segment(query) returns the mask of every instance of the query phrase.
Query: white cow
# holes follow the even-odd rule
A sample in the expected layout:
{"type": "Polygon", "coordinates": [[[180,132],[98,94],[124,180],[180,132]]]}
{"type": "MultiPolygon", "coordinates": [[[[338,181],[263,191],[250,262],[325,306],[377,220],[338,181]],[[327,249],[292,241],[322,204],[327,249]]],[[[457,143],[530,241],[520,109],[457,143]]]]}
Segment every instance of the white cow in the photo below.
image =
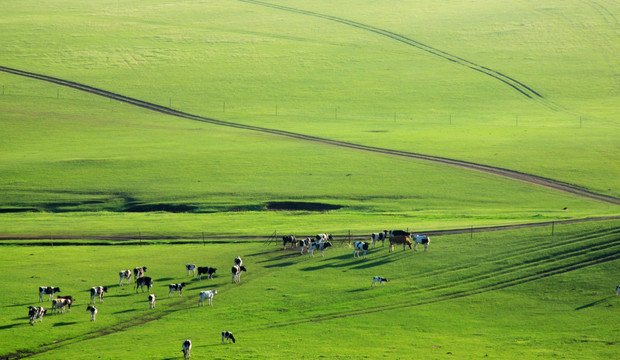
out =
{"type": "Polygon", "coordinates": [[[359,257],[360,255],[359,256],[360,251],[363,251],[363,258],[366,259],[366,253],[369,247],[369,244],[365,242],[361,241],[357,241],[355,242],[354,243],[354,251],[353,256],[355,257],[359,257]]]}
{"type": "Polygon", "coordinates": [[[93,323],[96,319],[96,316],[98,312],[98,308],[93,305],[88,305],[86,310],[90,312],[91,316],[91,320],[93,323]]]}
{"type": "Polygon", "coordinates": [[[209,299],[208,300],[209,305],[212,305],[212,301],[215,294],[217,294],[217,290],[215,289],[213,290],[201,291],[200,293],[199,302],[199,306],[204,306],[204,303],[205,299],[209,299]]]}
{"type": "Polygon", "coordinates": [[[423,244],[424,246],[424,251],[426,252],[428,247],[430,243],[430,238],[426,235],[413,235],[412,237],[414,241],[414,251],[417,251],[417,245],[419,244],[423,244]]]}
{"type": "Polygon", "coordinates": [[[124,279],[126,279],[126,283],[127,285],[130,284],[131,276],[132,276],[132,272],[129,268],[128,270],[125,270],[119,271],[119,276],[120,280],[119,281],[119,286],[122,286],[123,280],[124,279]]]}
{"type": "Polygon", "coordinates": [[[182,345],[182,351],[184,355],[184,359],[186,360],[190,359],[191,356],[192,342],[190,339],[185,339],[182,345]]]}
{"type": "Polygon", "coordinates": [[[187,277],[188,276],[190,275],[190,272],[193,272],[193,276],[196,276],[196,265],[194,264],[186,264],[187,277]]]}
{"type": "Polygon", "coordinates": [[[149,306],[150,304],[150,309],[154,309],[154,308],[156,304],[156,296],[155,294],[151,294],[148,296],[149,306]]]}

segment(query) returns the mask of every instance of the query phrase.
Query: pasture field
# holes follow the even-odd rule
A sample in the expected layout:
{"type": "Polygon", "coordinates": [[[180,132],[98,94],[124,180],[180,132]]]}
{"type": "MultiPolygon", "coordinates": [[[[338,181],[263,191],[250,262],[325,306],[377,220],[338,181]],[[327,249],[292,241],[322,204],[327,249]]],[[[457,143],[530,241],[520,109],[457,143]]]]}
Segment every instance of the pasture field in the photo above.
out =
{"type": "Polygon", "coordinates": [[[620,299],[614,295],[619,268],[619,221],[559,226],[553,236],[539,228],[515,230],[433,237],[428,252],[397,249],[392,253],[380,245],[370,250],[367,259],[354,259],[349,245],[337,242],[321,257],[319,252],[312,258],[281,246],[251,243],[127,246],[6,246],[2,247],[0,309],[1,358],[18,354],[35,359],[109,359],[134,357],[158,359],[179,359],[182,340],[189,337],[194,343],[192,359],[274,359],[311,358],[348,359],[371,358],[391,359],[420,358],[444,359],[507,358],[534,359],[590,359],[615,358],[620,350],[616,319],[620,299]],[[29,326],[26,306],[38,304],[37,287],[43,285],[60,287],[62,295],[72,295],[77,299],[70,313],[45,316],[43,322],[29,326]],[[146,292],[136,294],[132,284],[118,287],[118,270],[147,265],[147,275],[155,279],[152,291],[159,298],[155,309],[149,310],[146,292]],[[92,324],[85,309],[89,299],[88,288],[105,284],[110,288],[99,308],[97,320],[92,324]],[[199,281],[186,276],[185,263],[217,267],[215,279],[199,281]],[[248,270],[238,284],[232,284],[229,272],[235,257],[241,255],[248,270]],[[197,307],[199,290],[218,289],[212,306],[197,307]],[[168,297],[168,283],[188,282],[182,296],[168,297]],[[237,344],[220,345],[220,331],[233,331],[237,344]],[[370,287],[373,275],[388,277],[388,285],[370,287]]]}

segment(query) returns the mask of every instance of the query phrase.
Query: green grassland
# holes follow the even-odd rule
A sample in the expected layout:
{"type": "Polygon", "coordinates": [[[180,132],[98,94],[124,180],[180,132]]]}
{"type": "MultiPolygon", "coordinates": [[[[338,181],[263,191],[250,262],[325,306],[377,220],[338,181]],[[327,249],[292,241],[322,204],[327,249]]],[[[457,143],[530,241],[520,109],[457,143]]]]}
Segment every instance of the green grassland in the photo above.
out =
{"type": "Polygon", "coordinates": [[[618,264],[618,221],[584,225],[563,225],[552,235],[545,229],[519,230],[433,237],[428,252],[397,249],[391,254],[385,246],[370,250],[367,259],[355,259],[347,243],[337,243],[322,256],[300,256],[298,251],[259,243],[189,245],[4,247],[0,268],[4,290],[0,295],[2,354],[38,352],[32,359],[89,358],[179,358],[182,339],[191,338],[194,343],[193,358],[229,359],[234,358],[254,359],[327,358],[344,359],[377,358],[393,359],[402,358],[467,359],[482,358],[571,358],[590,359],[613,358],[620,351],[615,321],[618,302],[614,294],[618,264]],[[41,324],[28,325],[26,306],[38,304],[37,286],[59,286],[63,295],[73,295],[77,300],[70,313],[46,316],[41,324]],[[118,287],[118,270],[145,264],[155,283],[151,291],[159,297],[155,310],[149,310],[146,293],[135,293],[133,285],[118,287]],[[93,324],[85,310],[90,286],[110,286],[93,324]],[[186,277],[185,262],[218,268],[214,280],[197,280],[186,277]],[[248,270],[238,284],[231,284],[229,269],[235,256],[241,256],[248,270]],[[199,290],[218,289],[211,307],[198,308],[199,290]],[[168,283],[188,282],[182,296],[168,297],[168,283]],[[220,345],[221,330],[234,331],[237,344],[220,345]],[[372,277],[378,275],[391,279],[386,286],[370,287],[372,277]]]}

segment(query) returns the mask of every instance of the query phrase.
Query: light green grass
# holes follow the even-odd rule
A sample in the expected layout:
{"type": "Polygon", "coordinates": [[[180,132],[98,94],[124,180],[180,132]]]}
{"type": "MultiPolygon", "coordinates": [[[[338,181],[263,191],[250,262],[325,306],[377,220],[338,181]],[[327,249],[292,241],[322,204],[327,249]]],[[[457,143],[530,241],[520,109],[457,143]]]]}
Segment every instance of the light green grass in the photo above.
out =
{"type": "Polygon", "coordinates": [[[121,358],[137,354],[145,358],[179,358],[182,339],[192,338],[195,358],[345,358],[406,358],[415,357],[472,359],[488,356],[492,358],[565,358],[596,359],[614,357],[619,347],[613,319],[618,305],[614,293],[617,269],[617,222],[557,227],[554,237],[543,229],[508,231],[433,237],[429,252],[388,251],[386,247],[369,251],[368,259],[354,259],[346,242],[326,251],[325,258],[300,256],[297,250],[282,250],[279,245],[235,244],[124,246],[3,247],[3,287],[12,289],[0,294],[0,318],[2,322],[3,354],[19,350],[36,351],[42,343],[48,351],[33,358],[93,358],[89,349],[96,349],[101,359],[121,358]],[[64,294],[78,298],[70,314],[45,316],[43,323],[28,326],[25,307],[37,304],[36,288],[41,285],[59,286],[64,294]],[[149,311],[145,293],[136,294],[131,286],[118,287],[118,270],[147,265],[147,274],[156,281],[152,292],[159,296],[155,311],[149,311]],[[183,265],[190,262],[217,267],[215,280],[190,281],[181,298],[168,298],[167,284],[188,280],[183,265]],[[93,285],[111,286],[94,324],[85,309],[89,297],[87,291],[93,285]],[[237,255],[241,255],[248,270],[237,285],[230,284],[229,268],[237,255]],[[197,308],[198,290],[219,289],[211,307],[197,308]],[[238,341],[235,345],[220,345],[221,330],[234,331],[238,341]],[[370,281],[376,274],[392,280],[386,286],[370,288],[370,281]],[[319,337],[320,345],[308,340],[319,337]]]}

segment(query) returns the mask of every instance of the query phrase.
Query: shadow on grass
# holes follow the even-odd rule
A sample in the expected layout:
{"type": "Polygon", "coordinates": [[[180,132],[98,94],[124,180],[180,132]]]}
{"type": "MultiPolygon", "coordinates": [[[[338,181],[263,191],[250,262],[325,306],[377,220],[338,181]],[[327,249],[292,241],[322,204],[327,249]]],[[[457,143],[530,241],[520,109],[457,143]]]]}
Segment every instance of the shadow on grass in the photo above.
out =
{"type": "Polygon", "coordinates": [[[66,326],[77,324],[77,322],[58,322],[53,325],[53,327],[57,327],[66,326]]]}
{"type": "Polygon", "coordinates": [[[29,319],[25,319],[24,322],[19,323],[15,323],[6,325],[0,326],[0,330],[11,329],[15,327],[21,326],[24,325],[29,325],[28,320],[29,319]]]}
{"type": "Polygon", "coordinates": [[[115,314],[122,314],[136,311],[136,309],[125,309],[127,310],[122,310],[112,313],[115,314]]]}
{"type": "Polygon", "coordinates": [[[604,303],[608,300],[614,297],[615,296],[609,296],[605,298],[603,298],[601,299],[588,304],[583,305],[579,307],[575,308],[575,311],[582,310],[588,308],[604,303]]]}
{"type": "Polygon", "coordinates": [[[274,268],[290,266],[296,264],[296,262],[281,262],[283,263],[272,264],[264,266],[266,268],[274,268]]]}

